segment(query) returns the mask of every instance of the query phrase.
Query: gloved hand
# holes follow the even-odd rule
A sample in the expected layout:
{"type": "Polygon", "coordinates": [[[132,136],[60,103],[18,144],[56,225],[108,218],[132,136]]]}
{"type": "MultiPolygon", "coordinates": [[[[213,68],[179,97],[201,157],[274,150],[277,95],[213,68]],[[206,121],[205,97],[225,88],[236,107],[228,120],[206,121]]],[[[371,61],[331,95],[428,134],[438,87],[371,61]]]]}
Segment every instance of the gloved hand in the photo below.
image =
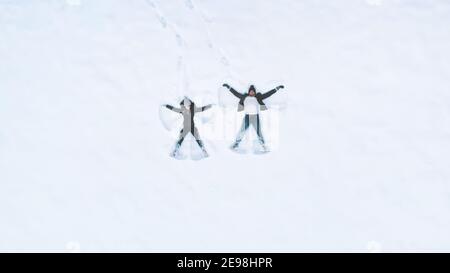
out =
{"type": "Polygon", "coordinates": [[[283,89],[284,87],[284,85],[279,85],[281,86],[276,87],[276,90],[283,89]]]}
{"type": "Polygon", "coordinates": [[[229,89],[230,89],[230,86],[229,85],[225,83],[224,85],[223,83],[223,87],[225,87],[229,89]]]}

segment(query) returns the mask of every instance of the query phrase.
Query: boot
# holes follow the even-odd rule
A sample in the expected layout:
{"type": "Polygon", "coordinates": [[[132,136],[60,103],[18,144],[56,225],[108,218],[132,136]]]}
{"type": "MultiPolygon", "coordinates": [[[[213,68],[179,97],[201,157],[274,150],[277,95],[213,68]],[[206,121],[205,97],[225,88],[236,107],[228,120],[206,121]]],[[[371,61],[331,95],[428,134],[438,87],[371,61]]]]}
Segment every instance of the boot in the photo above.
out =
{"type": "Polygon", "coordinates": [[[179,152],[180,147],[181,145],[177,143],[174,149],[170,154],[171,157],[177,157],[179,152]]]}
{"type": "Polygon", "coordinates": [[[234,142],[230,147],[230,149],[234,150],[238,148],[240,142],[238,141],[234,142]]]}

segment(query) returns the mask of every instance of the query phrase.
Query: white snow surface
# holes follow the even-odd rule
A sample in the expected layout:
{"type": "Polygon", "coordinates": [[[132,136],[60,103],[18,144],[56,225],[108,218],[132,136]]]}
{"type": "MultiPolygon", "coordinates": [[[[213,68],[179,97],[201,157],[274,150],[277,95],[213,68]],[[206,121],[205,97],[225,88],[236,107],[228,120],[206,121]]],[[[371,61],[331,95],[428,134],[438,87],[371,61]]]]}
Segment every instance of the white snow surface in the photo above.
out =
{"type": "Polygon", "coordinates": [[[446,0],[301,0],[228,0],[128,0],[0,0],[0,251],[361,251],[450,251],[450,2],[446,0]],[[278,147],[266,155],[236,154],[228,149],[233,138],[216,139],[203,135],[210,157],[202,160],[176,160],[168,156],[175,139],[160,120],[161,103],[175,104],[186,94],[200,104],[216,103],[200,132],[207,130],[208,124],[221,125],[216,113],[228,111],[239,120],[236,98],[222,101],[224,81],[244,92],[251,83],[264,92],[282,83],[287,87],[272,97],[276,105],[284,105],[279,112],[278,147]]]}

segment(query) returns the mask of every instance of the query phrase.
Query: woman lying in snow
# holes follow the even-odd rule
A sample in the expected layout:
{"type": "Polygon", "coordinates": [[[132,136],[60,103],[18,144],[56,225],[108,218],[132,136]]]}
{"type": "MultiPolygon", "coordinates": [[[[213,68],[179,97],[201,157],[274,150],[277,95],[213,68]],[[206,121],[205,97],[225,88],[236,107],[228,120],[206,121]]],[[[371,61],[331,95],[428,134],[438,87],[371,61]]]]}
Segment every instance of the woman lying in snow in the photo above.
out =
{"type": "Polygon", "coordinates": [[[208,154],[201,139],[197,128],[195,125],[194,119],[195,113],[202,112],[212,107],[211,104],[201,107],[197,107],[194,102],[189,99],[190,98],[185,97],[180,103],[180,107],[178,108],[174,107],[170,105],[165,105],[165,107],[175,112],[183,115],[183,128],[181,129],[179,137],[175,147],[170,156],[176,157],[177,156],[182,143],[187,134],[191,133],[202,150],[204,156],[207,158],[208,154]]]}
{"type": "Polygon", "coordinates": [[[231,147],[233,150],[237,149],[246,132],[250,125],[255,129],[260,143],[262,147],[264,152],[268,152],[268,149],[265,144],[264,138],[261,132],[260,119],[259,112],[262,111],[267,110],[267,106],[264,104],[263,100],[268,98],[284,87],[285,86],[281,85],[265,93],[256,92],[254,85],[251,85],[247,93],[241,93],[237,91],[228,84],[223,84],[233,95],[239,98],[238,111],[245,111],[245,115],[243,121],[240,131],[238,133],[235,141],[231,147]]]}

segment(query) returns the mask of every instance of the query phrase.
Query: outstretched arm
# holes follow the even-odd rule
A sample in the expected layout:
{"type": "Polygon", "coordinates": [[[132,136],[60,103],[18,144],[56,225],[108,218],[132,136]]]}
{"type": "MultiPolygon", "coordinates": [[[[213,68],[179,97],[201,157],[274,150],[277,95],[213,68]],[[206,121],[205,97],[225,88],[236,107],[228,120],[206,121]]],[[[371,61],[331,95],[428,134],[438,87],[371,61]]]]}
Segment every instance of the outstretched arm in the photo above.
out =
{"type": "Polygon", "coordinates": [[[163,105],[168,109],[178,113],[181,113],[181,109],[179,108],[174,107],[170,105],[166,104],[167,105],[163,105]]]}
{"type": "Polygon", "coordinates": [[[201,107],[197,107],[195,108],[195,112],[202,112],[211,108],[212,106],[212,104],[208,104],[208,105],[201,107]]]}
{"type": "Polygon", "coordinates": [[[223,84],[223,86],[227,88],[233,95],[240,99],[244,97],[244,95],[240,93],[233,88],[231,87],[227,84],[223,84]]]}
{"type": "Polygon", "coordinates": [[[280,89],[284,88],[284,86],[282,85],[279,86],[261,95],[261,98],[262,100],[267,98],[273,95],[274,94],[280,89]]]}

